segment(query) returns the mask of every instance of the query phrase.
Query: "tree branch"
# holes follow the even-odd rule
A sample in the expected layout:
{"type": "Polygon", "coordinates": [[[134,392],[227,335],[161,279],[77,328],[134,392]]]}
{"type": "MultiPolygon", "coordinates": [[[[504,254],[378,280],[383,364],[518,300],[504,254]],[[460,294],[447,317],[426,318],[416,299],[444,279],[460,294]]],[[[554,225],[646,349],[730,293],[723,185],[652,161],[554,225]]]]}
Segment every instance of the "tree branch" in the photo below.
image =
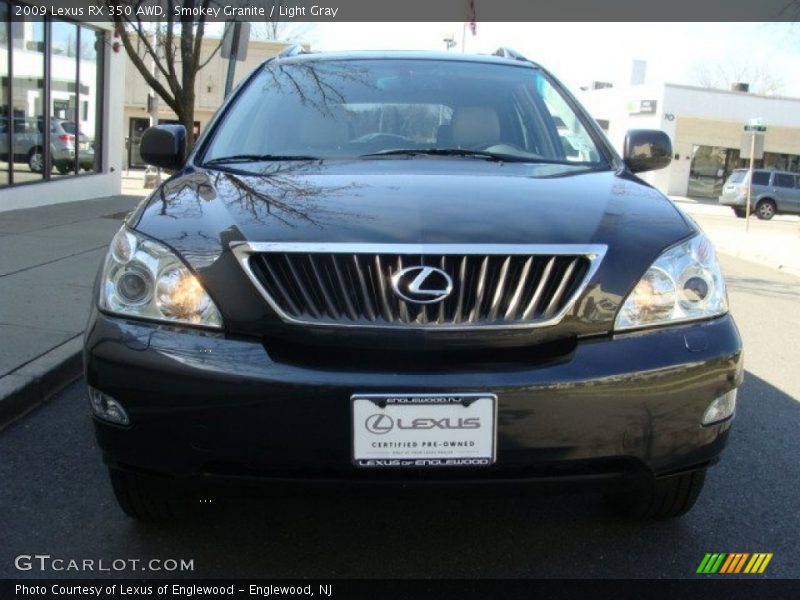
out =
{"type": "Polygon", "coordinates": [[[137,53],[130,39],[129,34],[125,27],[124,23],[120,20],[115,19],[115,29],[119,35],[131,61],[145,80],[146,83],[169,105],[171,109],[177,112],[178,103],[176,97],[172,96],[168,90],[156,79],[145,64],[143,59],[137,53]]]}

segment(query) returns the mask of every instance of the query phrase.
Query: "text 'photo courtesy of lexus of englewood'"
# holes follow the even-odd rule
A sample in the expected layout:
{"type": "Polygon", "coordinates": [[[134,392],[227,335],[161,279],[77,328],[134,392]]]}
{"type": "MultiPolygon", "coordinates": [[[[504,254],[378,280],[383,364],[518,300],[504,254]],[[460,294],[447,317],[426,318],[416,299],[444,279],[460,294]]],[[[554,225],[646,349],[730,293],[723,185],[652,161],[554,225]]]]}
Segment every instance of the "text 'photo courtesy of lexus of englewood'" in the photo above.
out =
{"type": "Polygon", "coordinates": [[[120,507],[137,520],[171,519],[189,510],[194,491],[209,482],[272,480],[520,485],[544,480],[602,488],[612,507],[639,517],[675,517],[691,509],[703,487],[706,469],[718,461],[731,428],[742,371],[742,348],[713,246],[692,219],[635,174],[670,164],[671,140],[660,130],[631,130],[619,157],[596,122],[546,69],[510,50],[476,56],[426,52],[309,53],[295,46],[259,66],[230,95],[187,157],[183,127],[165,124],[147,129],[140,149],[145,161],[173,173],[125,220],[100,267],[85,345],[85,371],[96,432],[120,507]]]}

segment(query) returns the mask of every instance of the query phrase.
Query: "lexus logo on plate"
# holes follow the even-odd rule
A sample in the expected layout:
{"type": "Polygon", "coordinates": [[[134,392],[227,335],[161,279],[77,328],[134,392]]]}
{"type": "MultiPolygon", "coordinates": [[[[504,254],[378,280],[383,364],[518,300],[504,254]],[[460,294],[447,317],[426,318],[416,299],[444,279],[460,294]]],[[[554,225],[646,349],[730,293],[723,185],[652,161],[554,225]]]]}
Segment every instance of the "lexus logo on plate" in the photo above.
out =
{"type": "Polygon", "coordinates": [[[384,414],[373,414],[366,419],[365,424],[366,429],[372,433],[377,434],[385,434],[392,430],[394,423],[393,419],[389,416],[384,414]]]}
{"type": "Polygon", "coordinates": [[[452,292],[453,282],[450,276],[444,271],[435,267],[423,266],[413,266],[401,270],[394,274],[391,279],[392,287],[396,295],[409,302],[420,304],[430,304],[442,301],[452,292]]]}

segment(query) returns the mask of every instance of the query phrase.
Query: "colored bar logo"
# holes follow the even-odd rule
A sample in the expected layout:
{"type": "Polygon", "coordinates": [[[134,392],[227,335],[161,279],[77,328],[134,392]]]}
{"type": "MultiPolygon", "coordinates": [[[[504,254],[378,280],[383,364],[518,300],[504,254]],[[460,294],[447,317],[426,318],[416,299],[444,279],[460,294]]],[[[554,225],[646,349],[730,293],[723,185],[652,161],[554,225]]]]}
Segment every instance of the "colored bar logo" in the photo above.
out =
{"type": "Polygon", "coordinates": [[[737,574],[741,573],[750,574],[762,574],[766,569],[773,556],[773,553],[706,553],[703,559],[697,568],[696,573],[701,574],[737,574]]]}

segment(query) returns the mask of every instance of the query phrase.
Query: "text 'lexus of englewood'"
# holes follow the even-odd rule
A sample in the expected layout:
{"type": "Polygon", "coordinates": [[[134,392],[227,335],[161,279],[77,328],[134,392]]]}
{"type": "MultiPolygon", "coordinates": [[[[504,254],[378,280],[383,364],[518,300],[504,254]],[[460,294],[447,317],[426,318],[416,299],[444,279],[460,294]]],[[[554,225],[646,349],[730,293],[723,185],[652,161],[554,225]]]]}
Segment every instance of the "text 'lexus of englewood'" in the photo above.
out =
{"type": "Polygon", "coordinates": [[[85,339],[85,369],[95,427],[117,498],[124,512],[138,519],[172,518],[190,507],[194,491],[211,481],[448,482],[467,484],[584,483],[604,491],[614,506],[638,516],[673,517],[690,510],[726,442],[742,377],[742,348],[713,246],[697,225],[635,173],[665,167],[672,156],[670,139],[660,131],[629,131],[620,158],[597,125],[554,77],[538,65],[506,49],[490,57],[406,52],[309,54],[295,48],[263,63],[235,90],[186,157],[184,128],[167,124],[147,130],[140,151],[147,162],[174,172],[126,221],[114,238],[98,275],[95,301],[85,339]]]}

